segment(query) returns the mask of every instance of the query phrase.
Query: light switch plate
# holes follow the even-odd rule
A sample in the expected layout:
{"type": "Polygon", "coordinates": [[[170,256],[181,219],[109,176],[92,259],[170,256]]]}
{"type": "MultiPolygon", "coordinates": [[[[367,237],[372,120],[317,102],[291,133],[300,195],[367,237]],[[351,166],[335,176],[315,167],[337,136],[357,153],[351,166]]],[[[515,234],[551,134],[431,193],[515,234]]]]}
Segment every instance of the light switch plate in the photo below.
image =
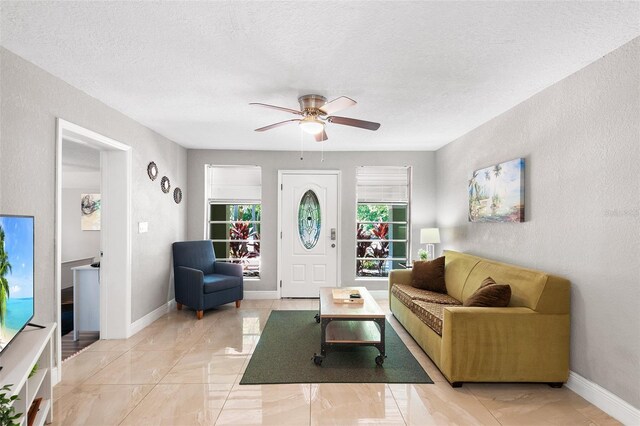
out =
{"type": "Polygon", "coordinates": [[[139,222],[138,225],[138,229],[139,233],[144,233],[148,232],[148,222],[139,222]]]}

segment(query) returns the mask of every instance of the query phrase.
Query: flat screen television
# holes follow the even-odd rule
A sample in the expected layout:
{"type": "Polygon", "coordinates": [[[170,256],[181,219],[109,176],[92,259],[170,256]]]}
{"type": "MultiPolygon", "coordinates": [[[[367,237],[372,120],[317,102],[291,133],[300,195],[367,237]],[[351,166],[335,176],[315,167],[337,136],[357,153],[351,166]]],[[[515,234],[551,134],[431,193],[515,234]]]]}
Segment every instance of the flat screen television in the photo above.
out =
{"type": "Polygon", "coordinates": [[[0,354],[24,328],[33,319],[34,313],[34,217],[30,216],[0,215],[0,354]]]}

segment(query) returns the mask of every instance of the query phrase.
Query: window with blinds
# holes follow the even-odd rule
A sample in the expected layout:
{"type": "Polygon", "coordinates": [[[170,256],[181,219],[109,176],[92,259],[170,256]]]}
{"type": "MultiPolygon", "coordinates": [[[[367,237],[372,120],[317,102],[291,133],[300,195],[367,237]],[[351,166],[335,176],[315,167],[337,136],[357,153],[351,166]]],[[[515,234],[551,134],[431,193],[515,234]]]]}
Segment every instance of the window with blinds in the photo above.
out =
{"type": "Polygon", "coordinates": [[[209,165],[207,169],[206,191],[208,198],[208,237],[213,241],[214,251],[218,260],[242,264],[245,277],[259,277],[260,273],[261,200],[261,168],[257,166],[221,166],[209,165]]]}
{"type": "Polygon", "coordinates": [[[358,168],[356,172],[356,190],[357,200],[356,223],[356,277],[387,277],[390,270],[403,268],[406,264],[409,252],[409,236],[410,225],[409,220],[411,184],[411,167],[381,166],[367,166],[358,168]]]}

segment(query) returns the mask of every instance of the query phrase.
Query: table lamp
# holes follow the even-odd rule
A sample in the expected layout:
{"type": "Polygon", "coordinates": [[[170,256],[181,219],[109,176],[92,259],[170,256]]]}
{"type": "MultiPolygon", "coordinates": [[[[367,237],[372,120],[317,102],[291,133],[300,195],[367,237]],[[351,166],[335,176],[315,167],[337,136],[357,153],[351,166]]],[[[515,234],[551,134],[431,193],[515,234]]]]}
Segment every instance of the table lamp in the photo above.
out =
{"type": "Polygon", "coordinates": [[[435,257],[435,248],[434,244],[440,243],[440,236],[438,228],[422,228],[420,234],[420,244],[426,244],[427,252],[428,256],[427,259],[432,261],[435,257]]]}

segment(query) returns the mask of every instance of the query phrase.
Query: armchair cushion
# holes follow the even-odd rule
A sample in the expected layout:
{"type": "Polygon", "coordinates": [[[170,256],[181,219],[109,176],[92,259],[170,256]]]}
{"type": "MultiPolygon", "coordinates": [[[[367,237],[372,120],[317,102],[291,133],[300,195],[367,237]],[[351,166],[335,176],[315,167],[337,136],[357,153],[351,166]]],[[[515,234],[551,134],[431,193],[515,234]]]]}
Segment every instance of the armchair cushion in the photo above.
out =
{"type": "Polygon", "coordinates": [[[215,255],[213,250],[213,246],[211,240],[204,240],[202,241],[195,241],[177,242],[173,244],[173,257],[174,267],[183,266],[195,269],[202,271],[206,275],[214,272],[215,255]]]}
{"type": "Polygon", "coordinates": [[[243,270],[242,265],[238,264],[221,262],[216,262],[215,267],[215,273],[217,274],[226,275],[230,276],[243,277],[243,270]]]}
{"type": "Polygon", "coordinates": [[[207,294],[237,287],[241,287],[243,285],[243,281],[242,277],[218,274],[208,274],[204,276],[204,288],[203,290],[205,294],[207,294]]]}

